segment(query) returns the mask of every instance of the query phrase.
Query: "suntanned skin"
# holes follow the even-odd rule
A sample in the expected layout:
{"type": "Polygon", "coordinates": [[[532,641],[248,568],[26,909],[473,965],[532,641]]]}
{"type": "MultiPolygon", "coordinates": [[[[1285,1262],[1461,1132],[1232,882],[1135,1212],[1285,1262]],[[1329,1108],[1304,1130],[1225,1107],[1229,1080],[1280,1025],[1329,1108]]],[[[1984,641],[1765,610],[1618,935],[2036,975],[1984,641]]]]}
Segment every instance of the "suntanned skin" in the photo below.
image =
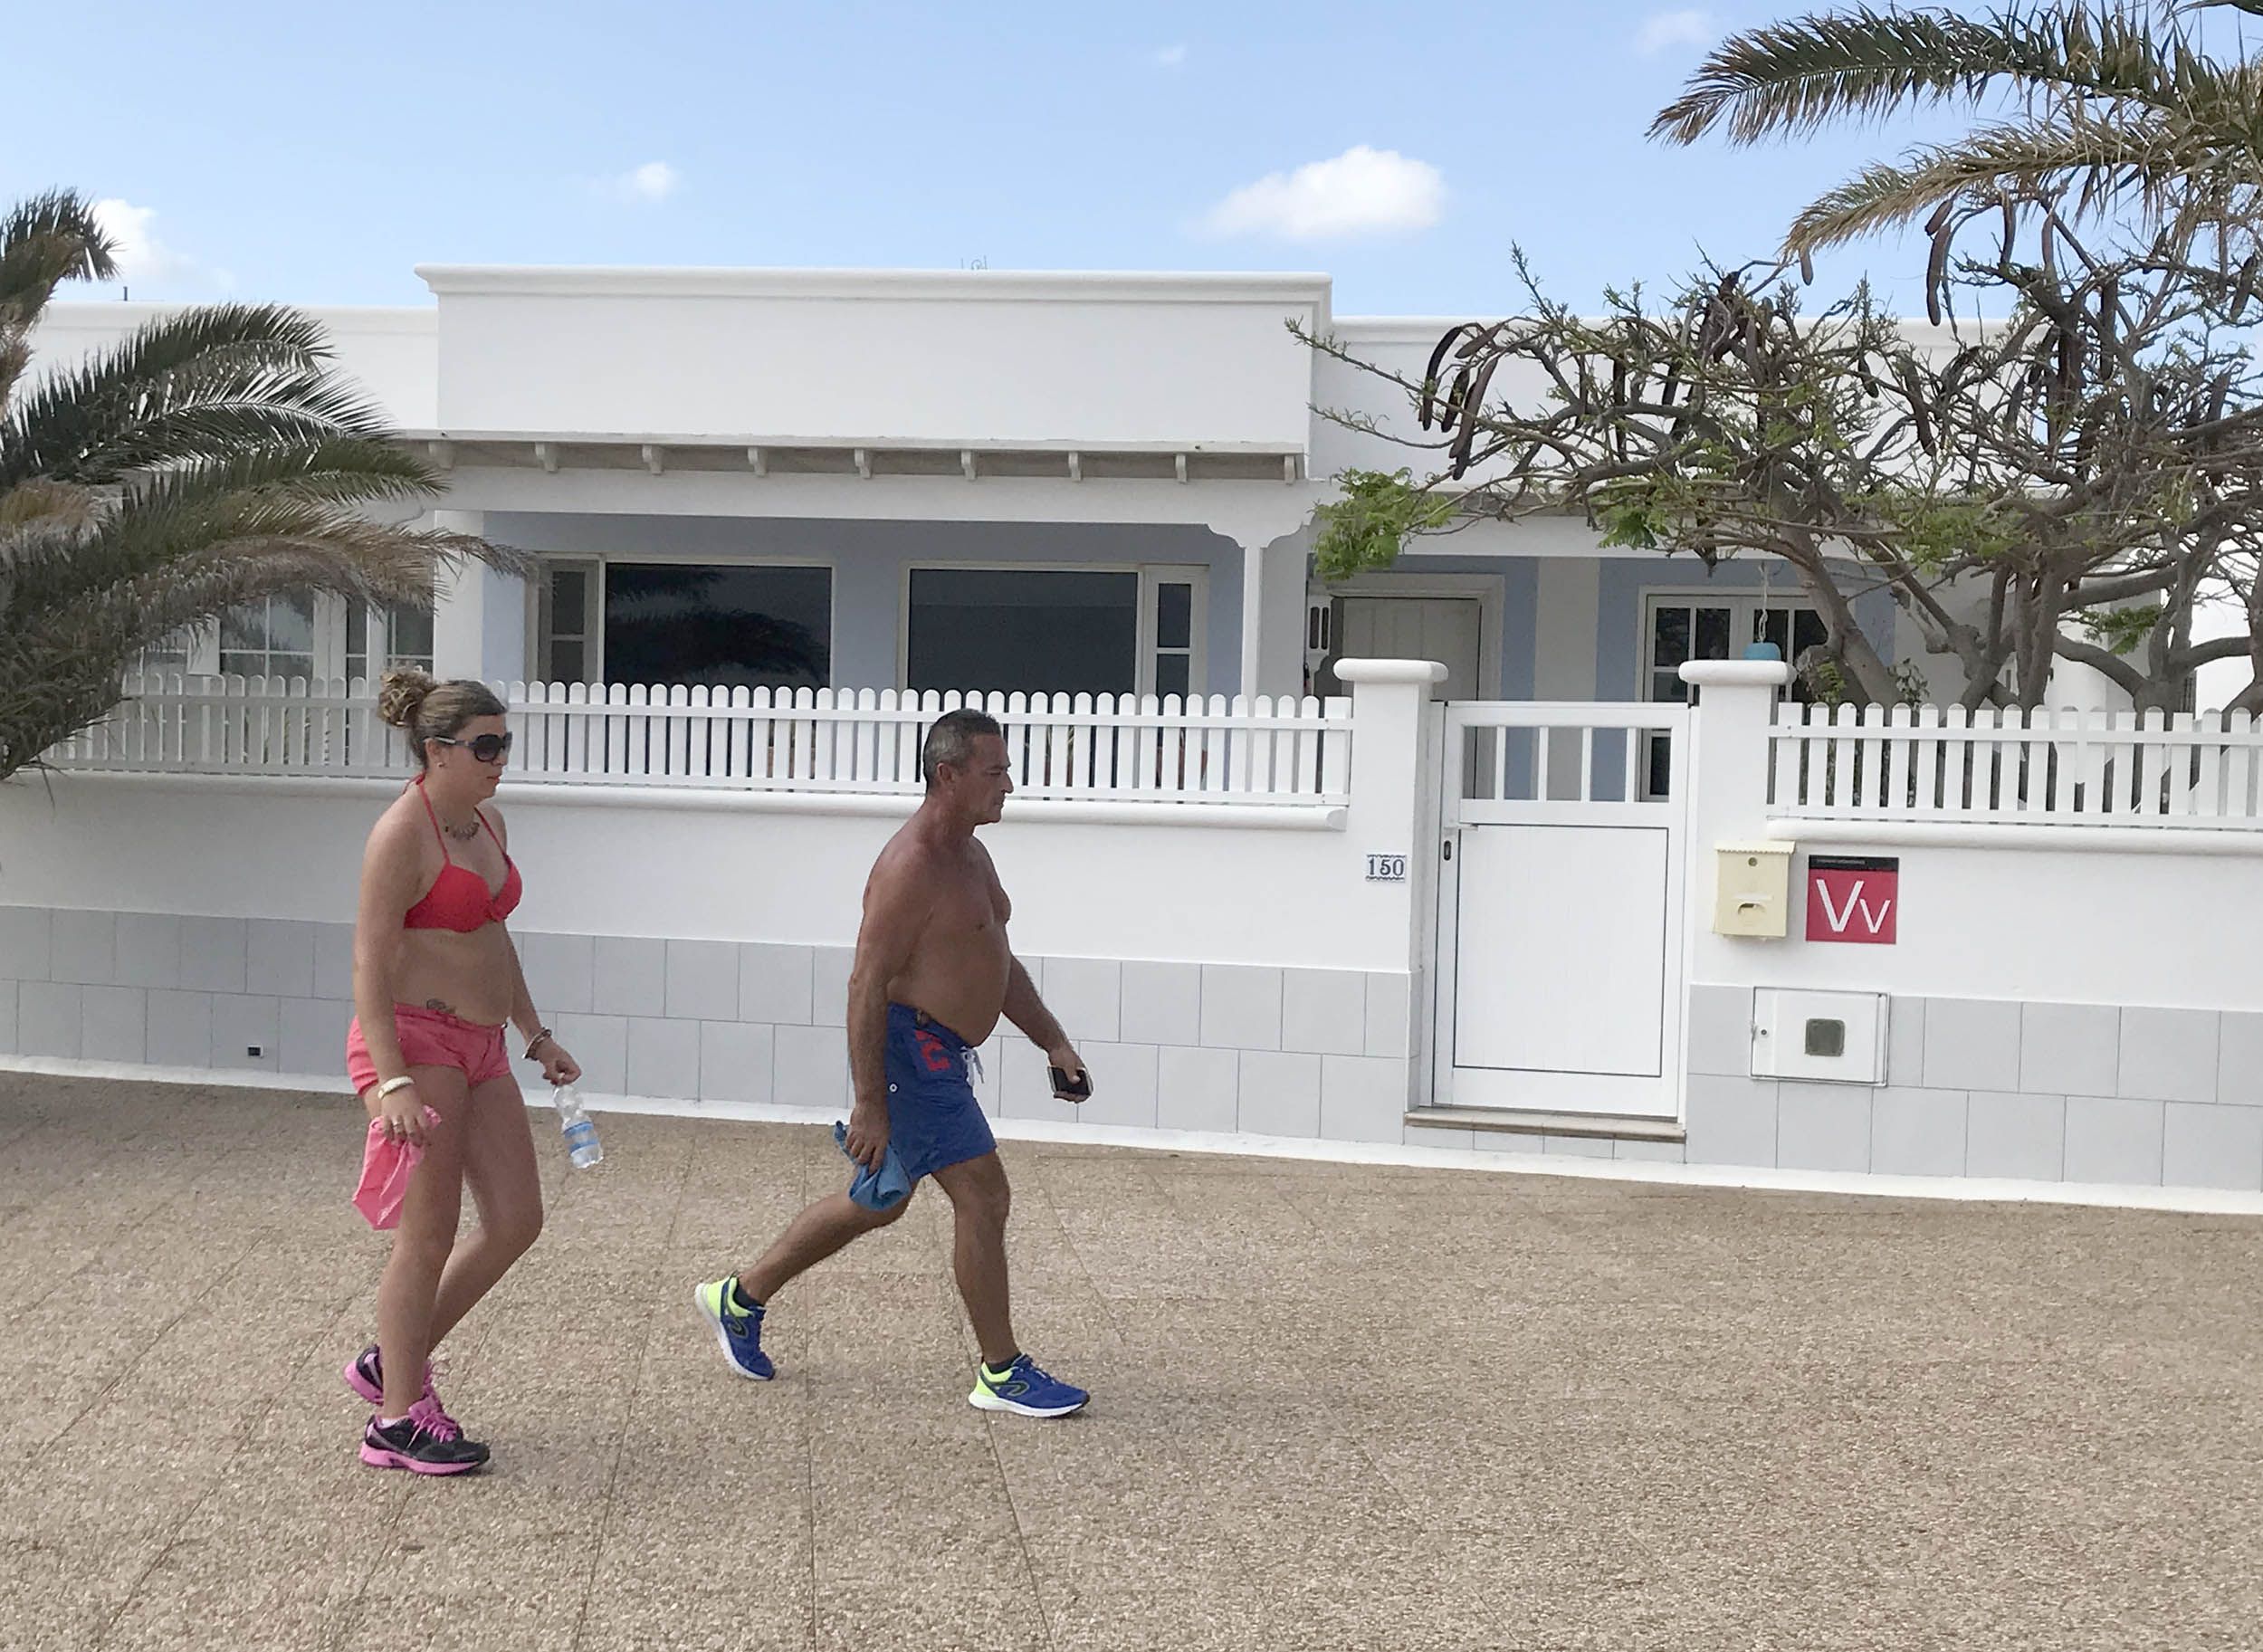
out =
{"type": "MultiPolygon", "coordinates": [[[[1012,906],[975,829],[998,820],[1012,787],[1005,743],[998,736],[979,736],[965,767],[941,765],[922,806],[886,845],[868,877],[848,993],[847,1032],[854,1093],[846,1141],[849,1156],[869,1170],[883,1163],[890,1133],[884,1065],[888,1006],[892,1001],[925,1012],[972,1046],[987,1041],[1002,1015],[1046,1052],[1049,1064],[1073,1077],[1084,1072],[1081,1059],[1011,951],[1006,931],[1012,906]]],[[[954,1270],[985,1360],[995,1368],[1010,1362],[1018,1351],[1011,1325],[1004,1240],[1011,1189],[994,1151],[933,1173],[955,1208],[954,1270]]],[[[855,1238],[901,1218],[909,1199],[883,1213],[857,1205],[844,1189],[806,1208],[757,1263],[737,1277],[741,1294],[764,1303],[792,1278],[855,1238]]]]}
{"type": "MultiPolygon", "coordinates": [[[[425,1361],[437,1344],[533,1243],[543,1223],[539,1183],[527,1111],[515,1079],[497,1078],[473,1088],[454,1066],[408,1066],[401,1055],[393,1013],[396,1005],[431,1008],[479,1023],[511,1022],[530,1040],[540,1027],[513,944],[501,921],[467,932],[402,927],[404,917],[434,884],[447,861],[471,868],[495,892],[504,880],[507,832],[500,811],[489,807],[505,764],[482,764],[464,745],[427,744],[424,790],[443,829],[454,828],[444,853],[415,788],[406,789],[373,826],[366,849],[353,950],[356,1014],[379,1079],[361,1098],[370,1118],[386,1120],[388,1132],[425,1149],[407,1190],[377,1296],[378,1339],[384,1367],[383,1417],[403,1417],[421,1395],[425,1361]],[[479,1213],[479,1225],[458,1241],[461,1193],[468,1183],[479,1213]],[[414,1080],[378,1101],[376,1088],[401,1074],[414,1080]],[[438,1126],[426,1125],[425,1106],[440,1115],[438,1126]],[[494,826],[494,839],[479,825],[482,814],[494,826]]],[[[545,1078],[555,1085],[579,1079],[579,1065],[553,1038],[535,1051],[545,1078]]],[[[505,719],[488,717],[470,720],[454,738],[468,742],[483,732],[504,733],[505,719]]]]}

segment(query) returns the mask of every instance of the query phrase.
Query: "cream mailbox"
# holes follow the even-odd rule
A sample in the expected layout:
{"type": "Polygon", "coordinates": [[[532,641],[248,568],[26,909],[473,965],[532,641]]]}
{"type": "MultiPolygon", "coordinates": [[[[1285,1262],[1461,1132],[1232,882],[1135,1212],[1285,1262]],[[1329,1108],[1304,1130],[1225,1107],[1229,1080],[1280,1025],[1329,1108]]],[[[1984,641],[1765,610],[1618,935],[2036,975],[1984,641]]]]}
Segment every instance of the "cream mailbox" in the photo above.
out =
{"type": "Polygon", "coordinates": [[[1716,902],[1713,926],[1714,932],[1725,936],[1781,939],[1787,935],[1790,862],[1795,845],[1786,841],[1717,845],[1716,848],[1716,902]]]}

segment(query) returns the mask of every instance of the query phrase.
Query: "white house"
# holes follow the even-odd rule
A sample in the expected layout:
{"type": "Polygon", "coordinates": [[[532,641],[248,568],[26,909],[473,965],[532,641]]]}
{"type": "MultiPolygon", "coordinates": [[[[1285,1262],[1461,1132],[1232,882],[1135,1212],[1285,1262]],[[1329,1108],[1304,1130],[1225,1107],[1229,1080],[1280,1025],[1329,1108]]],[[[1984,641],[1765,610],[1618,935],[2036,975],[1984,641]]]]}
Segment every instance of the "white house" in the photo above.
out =
{"type": "MultiPolygon", "coordinates": [[[[1335,318],[1326,276],[444,268],[420,270],[436,297],[431,309],[321,310],[342,364],[450,473],[446,520],[540,555],[543,572],[527,586],[487,575],[442,595],[435,625],[285,602],[159,664],[256,674],[358,676],[389,654],[493,680],[1266,694],[1329,690],[1336,655],[1415,654],[1447,664],[1448,698],[1678,699],[1684,659],[1733,657],[1756,638],[1797,646],[1821,635],[1788,574],[1752,563],[1708,572],[1692,559],[1607,553],[1577,520],[1477,525],[1330,593],[1309,578],[1313,510],[1346,466],[1421,464],[1421,455],[1322,417],[1321,407],[1363,413],[1394,432],[1412,425],[1396,389],[1312,352],[1285,325],[1333,331],[1363,355],[1417,369],[1448,320],[1335,318]]],[[[34,344],[52,361],[119,334],[149,306],[56,305],[34,344]]],[[[1888,658],[1920,652],[1879,595],[1861,613],[1888,658]]]]}
{"type": "MultiPolygon", "coordinates": [[[[1396,393],[1294,339],[1289,320],[1417,369],[1447,320],[1333,318],[1325,277],[431,268],[429,310],[324,311],[342,362],[448,473],[447,520],[539,558],[530,583],[479,571],[442,593],[431,619],[278,599],[149,664],[158,671],[310,682],[153,683],[0,804],[0,1058],[338,1077],[358,848],[403,769],[353,680],[404,657],[510,685],[519,740],[508,798],[530,893],[514,923],[537,1001],[606,1093],[694,1107],[841,1105],[843,991],[864,868],[918,788],[912,754],[938,691],[988,695],[1007,719],[1019,794],[989,839],[1017,897],[1015,941],[1101,1082],[1074,1118],[1047,1093],[1036,1054],[1007,1039],[985,1106],[1055,1127],[1543,1151],[1743,1168],[2263,1191],[2263,739],[2248,718],[2210,724],[2055,711],[2040,721],[1870,709],[1858,722],[1780,704],[1783,667],[1740,657],[1760,640],[1793,653],[1820,627],[1765,566],[1608,554],[1576,519],[1473,525],[1336,591],[1314,587],[1308,554],[1314,509],[1344,468],[1408,463],[1405,449],[1319,416],[1332,406],[1406,430],[1396,393]]],[[[33,343],[51,360],[100,344],[148,309],[58,306],[33,343]]],[[[1857,614],[1889,659],[1917,653],[1887,599],[1867,596],[1857,614]]]]}

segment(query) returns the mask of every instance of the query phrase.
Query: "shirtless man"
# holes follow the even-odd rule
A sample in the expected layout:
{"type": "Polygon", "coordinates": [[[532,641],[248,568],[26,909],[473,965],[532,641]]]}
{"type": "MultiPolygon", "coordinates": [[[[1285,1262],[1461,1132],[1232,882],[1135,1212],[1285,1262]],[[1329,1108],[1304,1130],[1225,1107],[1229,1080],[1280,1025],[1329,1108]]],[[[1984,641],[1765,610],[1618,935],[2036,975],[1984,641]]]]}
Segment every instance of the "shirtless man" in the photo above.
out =
{"type": "MultiPolygon", "coordinates": [[[[848,991],[847,1033],[854,1097],[845,1146],[857,1166],[878,1171],[892,1145],[909,1182],[932,1176],[954,1205],[954,1273],[979,1343],[982,1360],[969,1402],[978,1408],[1037,1417],[1062,1417],[1084,1408],[1090,1396],[1046,1374],[1020,1350],[1011,1326],[1004,1235],[1011,1195],[992,1133],[968,1080],[969,1050],[987,1041],[1002,1014],[1039,1046],[1070,1085],[1061,1099],[1081,1101],[1090,1087],[1080,1059],[1009,948],[1005,929],[1012,909],[975,828],[998,820],[1011,783],[1003,734],[993,718],[970,710],[944,713],[932,726],[921,752],[926,799],[881,853],[868,879],[848,991]]],[[[750,1269],[697,1286],[696,1300],[733,1371],[750,1380],[769,1380],[775,1369],[759,1342],[768,1304],[789,1281],[861,1236],[901,1218],[910,1197],[877,1212],[841,1190],[809,1205],[750,1269]]]]}

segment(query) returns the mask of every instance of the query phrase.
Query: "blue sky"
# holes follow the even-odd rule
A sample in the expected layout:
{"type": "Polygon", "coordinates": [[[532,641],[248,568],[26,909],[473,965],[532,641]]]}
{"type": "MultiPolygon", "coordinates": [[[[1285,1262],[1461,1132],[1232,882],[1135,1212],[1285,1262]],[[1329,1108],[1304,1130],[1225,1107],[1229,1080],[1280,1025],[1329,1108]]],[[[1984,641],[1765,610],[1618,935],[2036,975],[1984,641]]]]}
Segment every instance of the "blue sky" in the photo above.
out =
{"type": "MultiPolygon", "coordinates": [[[[1779,14],[1771,5],[1361,4],[932,5],[394,5],[374,7],[175,3],[30,8],[9,24],[11,51],[39,72],[12,76],[0,160],[0,196],[67,184],[110,202],[129,245],[134,298],[247,297],[310,303],[424,303],[416,263],[612,263],[1323,271],[1335,276],[1339,313],[1501,314],[1517,305],[1508,253],[1521,242],[1554,295],[1590,304],[1608,282],[1667,282],[1706,253],[1733,260],[1767,253],[1795,208],[1873,154],[1895,151],[1924,130],[1908,123],[1759,150],[1663,148],[1643,134],[1713,37],[1779,14]]],[[[1918,301],[1921,255],[1888,242],[1825,264],[1819,293],[1867,272],[1905,310],[1918,301]]]]}

